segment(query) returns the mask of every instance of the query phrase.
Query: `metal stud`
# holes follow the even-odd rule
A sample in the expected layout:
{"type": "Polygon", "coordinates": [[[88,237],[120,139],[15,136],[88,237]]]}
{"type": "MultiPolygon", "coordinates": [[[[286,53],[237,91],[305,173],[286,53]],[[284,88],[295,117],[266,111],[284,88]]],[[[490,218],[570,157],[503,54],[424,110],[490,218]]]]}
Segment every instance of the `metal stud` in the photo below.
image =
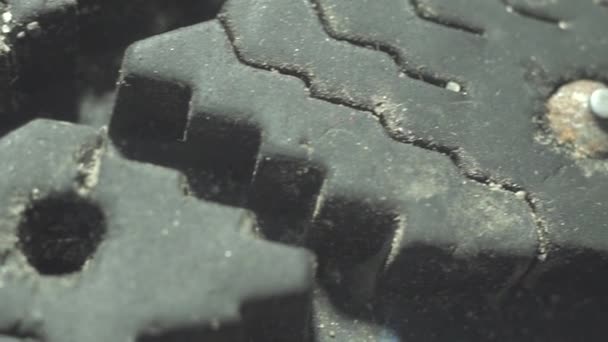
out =
{"type": "Polygon", "coordinates": [[[591,111],[598,117],[602,119],[608,119],[608,88],[602,88],[596,90],[592,93],[590,97],[589,104],[591,111]]]}

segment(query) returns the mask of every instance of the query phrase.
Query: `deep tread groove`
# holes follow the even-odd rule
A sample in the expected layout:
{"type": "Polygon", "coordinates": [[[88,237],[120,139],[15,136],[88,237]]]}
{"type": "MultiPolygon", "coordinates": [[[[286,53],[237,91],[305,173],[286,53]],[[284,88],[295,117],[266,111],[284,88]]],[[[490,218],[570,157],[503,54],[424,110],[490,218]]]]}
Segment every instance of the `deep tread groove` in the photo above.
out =
{"type": "Polygon", "coordinates": [[[121,80],[123,84],[114,108],[114,113],[110,125],[110,133],[122,152],[131,159],[149,162],[180,170],[184,175],[185,181],[181,186],[184,191],[199,198],[242,207],[245,203],[245,193],[253,172],[261,140],[260,128],[241,122],[234,122],[206,113],[189,113],[192,89],[184,85],[152,78],[128,76],[121,80]],[[141,118],[130,114],[140,112],[149,113],[149,119],[145,125],[141,125],[141,118]],[[145,103],[138,100],[142,98],[149,98],[145,103]],[[167,119],[166,113],[172,113],[171,119],[167,119]],[[203,160],[214,160],[207,165],[203,160]],[[232,132],[234,136],[224,134],[228,131],[232,132]],[[209,172],[199,172],[202,167],[209,172]],[[216,148],[223,145],[222,149],[216,148]]]}

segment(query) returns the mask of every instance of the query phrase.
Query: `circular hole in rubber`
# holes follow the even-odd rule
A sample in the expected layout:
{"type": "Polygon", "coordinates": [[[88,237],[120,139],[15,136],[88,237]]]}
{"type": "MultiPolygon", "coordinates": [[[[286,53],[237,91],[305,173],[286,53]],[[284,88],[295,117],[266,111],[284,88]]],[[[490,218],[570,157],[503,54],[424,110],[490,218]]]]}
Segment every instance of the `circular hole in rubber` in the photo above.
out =
{"type": "Polygon", "coordinates": [[[93,256],[106,231],[106,222],[104,213],[97,204],[74,193],[69,192],[50,195],[32,202],[23,213],[17,231],[19,242],[19,246],[30,264],[42,275],[64,275],[80,271],[87,260],[93,256]]]}

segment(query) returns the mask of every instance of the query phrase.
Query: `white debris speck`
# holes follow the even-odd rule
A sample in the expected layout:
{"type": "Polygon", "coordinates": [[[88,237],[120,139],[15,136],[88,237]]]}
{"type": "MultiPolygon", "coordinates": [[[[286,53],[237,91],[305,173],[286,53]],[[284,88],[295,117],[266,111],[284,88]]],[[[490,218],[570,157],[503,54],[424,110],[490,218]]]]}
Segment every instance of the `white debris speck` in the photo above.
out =
{"type": "Polygon", "coordinates": [[[34,22],[31,22],[26,25],[26,29],[31,31],[39,29],[40,27],[39,23],[36,21],[32,21],[34,22]]]}
{"type": "Polygon", "coordinates": [[[232,251],[228,250],[226,251],[225,251],[224,255],[227,259],[228,258],[232,257],[232,251]]]}
{"type": "Polygon", "coordinates": [[[524,200],[526,198],[527,194],[525,191],[519,191],[515,192],[516,199],[517,198],[521,200],[524,200]]]}
{"type": "Polygon", "coordinates": [[[462,86],[458,83],[454,81],[448,81],[445,87],[448,90],[455,92],[461,92],[462,88],[462,86]]]}
{"type": "Polygon", "coordinates": [[[11,30],[11,28],[7,25],[2,25],[1,29],[3,34],[4,32],[5,34],[10,32],[11,30]]]}
{"type": "Polygon", "coordinates": [[[2,21],[5,23],[8,23],[12,21],[12,13],[10,12],[4,12],[1,17],[2,17],[2,21]]]}

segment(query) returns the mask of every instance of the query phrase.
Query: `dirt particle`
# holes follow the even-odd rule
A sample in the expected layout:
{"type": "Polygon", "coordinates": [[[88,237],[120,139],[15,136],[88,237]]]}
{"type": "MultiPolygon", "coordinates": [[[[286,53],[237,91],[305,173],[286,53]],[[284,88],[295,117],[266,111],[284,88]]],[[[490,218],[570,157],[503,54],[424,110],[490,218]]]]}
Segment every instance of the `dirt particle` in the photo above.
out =
{"type": "Polygon", "coordinates": [[[78,167],[78,174],[76,178],[76,184],[77,192],[82,196],[87,195],[97,184],[99,180],[99,174],[101,167],[101,163],[102,157],[105,151],[105,131],[102,130],[101,134],[97,136],[91,141],[88,142],[83,145],[77,155],[78,167]]]}

